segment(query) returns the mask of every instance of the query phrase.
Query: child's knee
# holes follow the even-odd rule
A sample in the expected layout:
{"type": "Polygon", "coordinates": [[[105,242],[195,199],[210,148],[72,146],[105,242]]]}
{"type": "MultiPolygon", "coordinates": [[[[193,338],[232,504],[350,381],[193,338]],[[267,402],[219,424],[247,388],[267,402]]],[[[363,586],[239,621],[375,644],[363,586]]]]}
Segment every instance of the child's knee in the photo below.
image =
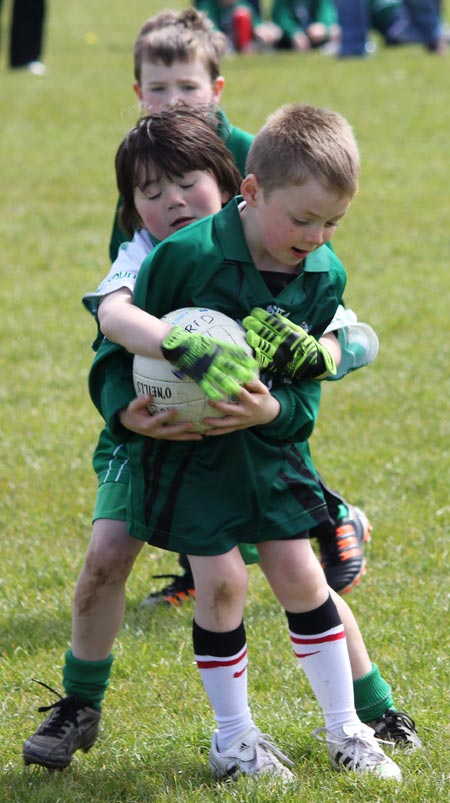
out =
{"type": "Polygon", "coordinates": [[[84,569],[86,574],[99,584],[104,584],[120,580],[127,578],[134,564],[136,557],[136,553],[134,545],[129,536],[127,538],[119,539],[113,537],[109,539],[104,537],[93,540],[90,545],[85,560],[84,569]]]}

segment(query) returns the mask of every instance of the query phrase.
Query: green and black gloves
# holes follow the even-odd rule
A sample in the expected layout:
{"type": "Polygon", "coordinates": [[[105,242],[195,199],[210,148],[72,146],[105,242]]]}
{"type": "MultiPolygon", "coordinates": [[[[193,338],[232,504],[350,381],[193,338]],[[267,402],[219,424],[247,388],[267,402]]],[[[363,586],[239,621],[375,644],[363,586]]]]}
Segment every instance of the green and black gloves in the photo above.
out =
{"type": "Polygon", "coordinates": [[[181,372],[196,382],[209,399],[218,400],[239,394],[241,387],[257,375],[258,368],[290,377],[295,380],[302,378],[320,379],[336,374],[336,364],[330,351],[303,329],[279,314],[272,314],[256,307],[243,321],[247,342],[254,351],[256,360],[242,348],[234,344],[218,341],[206,335],[190,333],[181,327],[175,326],[162,341],[161,349],[165,358],[181,372]]]}
{"type": "Polygon", "coordinates": [[[306,378],[322,379],[329,375],[335,375],[337,370],[334,358],[328,349],[306,331],[278,313],[272,314],[260,308],[254,308],[250,315],[243,319],[243,325],[247,331],[246,340],[255,352],[256,359],[262,369],[289,376],[293,379],[306,378]]]}
{"type": "Polygon", "coordinates": [[[230,395],[235,396],[240,392],[241,386],[257,376],[258,365],[255,359],[239,346],[229,343],[217,341],[208,336],[187,332],[181,327],[175,326],[162,341],[161,349],[164,356],[168,361],[184,374],[196,382],[208,398],[218,401],[223,399],[230,395]]]}

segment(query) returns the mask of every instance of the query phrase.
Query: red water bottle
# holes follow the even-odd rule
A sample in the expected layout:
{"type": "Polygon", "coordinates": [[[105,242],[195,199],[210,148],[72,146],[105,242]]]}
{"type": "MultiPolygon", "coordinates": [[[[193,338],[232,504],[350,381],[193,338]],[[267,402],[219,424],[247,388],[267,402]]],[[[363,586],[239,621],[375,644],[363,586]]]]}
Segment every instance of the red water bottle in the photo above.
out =
{"type": "Polygon", "coordinates": [[[233,41],[236,51],[241,52],[249,49],[253,40],[253,24],[251,10],[243,6],[239,6],[233,11],[232,22],[233,41]]]}

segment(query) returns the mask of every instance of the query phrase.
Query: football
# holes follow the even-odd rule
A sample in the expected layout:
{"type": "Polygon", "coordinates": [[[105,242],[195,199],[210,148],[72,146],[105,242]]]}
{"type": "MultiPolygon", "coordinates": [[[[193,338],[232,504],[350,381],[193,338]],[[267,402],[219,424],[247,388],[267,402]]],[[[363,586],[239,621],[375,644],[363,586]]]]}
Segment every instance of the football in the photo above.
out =
{"type": "MultiPolygon", "coordinates": [[[[176,370],[167,360],[135,355],[133,363],[133,378],[136,395],[152,395],[152,401],[148,408],[152,416],[172,408],[177,410],[175,421],[190,421],[196,423],[202,431],[206,428],[200,423],[205,416],[222,417],[222,413],[210,406],[208,398],[194,381],[188,377],[179,376],[176,370]]],[[[183,308],[164,315],[161,319],[168,321],[175,326],[183,327],[188,332],[203,334],[224,342],[233,343],[243,348],[251,355],[251,349],[245,339],[245,331],[239,323],[220,312],[205,308],[183,308]]]]}

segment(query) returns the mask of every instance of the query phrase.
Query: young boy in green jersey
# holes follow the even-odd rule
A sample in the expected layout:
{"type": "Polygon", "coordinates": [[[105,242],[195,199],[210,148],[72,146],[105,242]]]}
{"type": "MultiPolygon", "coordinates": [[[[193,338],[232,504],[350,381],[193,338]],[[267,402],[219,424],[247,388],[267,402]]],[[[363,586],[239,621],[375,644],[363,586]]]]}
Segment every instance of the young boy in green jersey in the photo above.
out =
{"type": "MultiPolygon", "coordinates": [[[[178,12],[169,10],[161,12],[144,23],[139,32],[134,45],[134,90],[144,114],[158,111],[172,101],[179,100],[194,106],[210,103],[218,107],[226,81],[220,72],[222,58],[226,50],[226,38],[220,31],[214,30],[212,22],[203,14],[192,8],[178,12]]],[[[231,124],[222,110],[217,109],[217,132],[232,153],[241,176],[245,174],[245,165],[247,154],[253,139],[252,135],[231,124]]],[[[120,226],[118,212],[121,203],[119,199],[110,240],[109,252],[112,263],[116,259],[121,243],[128,241],[129,237],[120,226]]]]}
{"type": "MultiPolygon", "coordinates": [[[[220,61],[226,50],[226,39],[219,30],[215,30],[207,16],[191,8],[180,12],[164,11],[144,23],[137,37],[134,48],[134,90],[143,109],[156,111],[175,98],[194,104],[209,102],[220,104],[225,81],[220,72],[220,61]]],[[[370,539],[371,525],[363,512],[347,503],[345,499],[327,486],[321,479],[329,513],[329,520],[314,531],[319,543],[321,559],[330,585],[341,593],[346,593],[358,582],[365,570],[363,543],[370,539]]],[[[160,590],[150,593],[143,603],[151,606],[162,603],[180,605],[195,594],[191,570],[185,556],[180,556],[179,562],[183,570],[183,575],[169,575],[171,582],[160,590]]],[[[232,153],[241,175],[245,175],[245,162],[253,137],[230,123],[222,110],[218,110],[218,133],[232,153]]],[[[110,243],[110,256],[113,263],[121,243],[128,240],[127,234],[121,229],[116,212],[110,243]]]]}
{"type": "MultiPolygon", "coordinates": [[[[293,647],[321,706],[326,724],[315,735],[326,742],[332,766],[399,780],[401,771],[382,751],[371,729],[361,723],[354,709],[350,666],[343,626],[322,570],[309,544],[309,530],[326,518],[326,506],[307,445],[317,415],[320,399],[320,378],[336,371],[332,354],[319,340],[335,314],[345,286],[345,273],[338,259],[326,246],[356,192],[359,168],[358,150],[349,126],[340,115],[308,106],[287,106],[272,115],[255,140],[248,157],[248,173],[241,186],[242,198],[229,203],[222,211],[175,234],[150,254],[138,273],[128,334],[139,348],[143,336],[148,353],[165,358],[201,383],[209,378],[210,364],[205,367],[203,338],[158,320],[164,313],[183,306],[209,306],[244,322],[269,374],[246,383],[225,369],[225,376],[244,385],[235,404],[213,402],[226,416],[222,419],[204,419],[210,428],[200,440],[193,432],[192,441],[161,444],[151,436],[142,406],[138,411],[130,379],[132,354],[104,340],[89,377],[92,397],[111,428],[120,438],[135,432],[128,448],[132,481],[128,517],[129,533],[154,545],[187,554],[195,577],[196,601],[193,635],[196,660],[217,721],[210,752],[210,767],[217,777],[265,772],[292,778],[285,756],[256,727],[247,702],[247,651],[243,615],[248,576],[237,545],[245,541],[257,544],[261,566],[286,614],[293,647]],[[142,310],[153,316],[151,327],[142,310]]],[[[339,360],[337,340],[331,349],[339,360]]]]}

